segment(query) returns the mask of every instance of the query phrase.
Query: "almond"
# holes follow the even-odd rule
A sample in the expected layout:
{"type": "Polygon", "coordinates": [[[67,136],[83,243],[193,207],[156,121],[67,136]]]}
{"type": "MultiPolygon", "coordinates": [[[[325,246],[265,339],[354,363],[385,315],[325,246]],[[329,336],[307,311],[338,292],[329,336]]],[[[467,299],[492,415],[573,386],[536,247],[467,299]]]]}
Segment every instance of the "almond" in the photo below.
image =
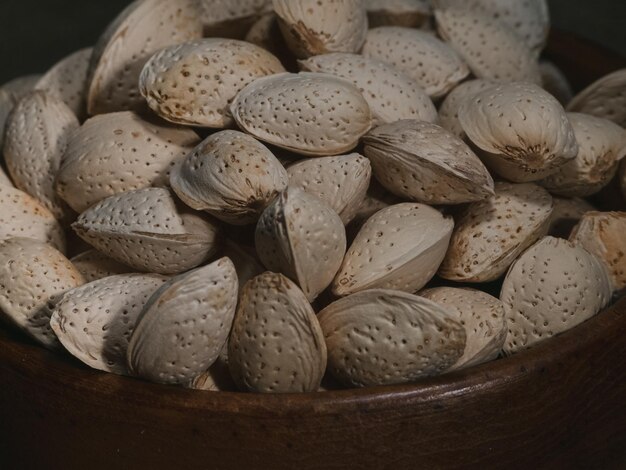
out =
{"type": "Polygon", "coordinates": [[[359,154],[355,153],[347,155],[334,157],[325,157],[303,160],[292,165],[287,170],[289,177],[289,186],[303,190],[319,198],[335,211],[346,225],[354,218],[366,195],[370,182],[372,170],[369,160],[359,154]]]}
{"type": "Polygon", "coordinates": [[[540,184],[554,194],[567,197],[587,197],[598,192],[610,183],[617,173],[620,160],[626,156],[626,131],[609,120],[588,115],[575,113],[568,113],[568,118],[573,128],[576,139],[578,143],[579,151],[576,158],[560,168],[556,172],[540,182],[540,184]]]}
{"type": "Polygon", "coordinates": [[[273,0],[274,10],[278,17],[281,30],[289,47],[298,58],[306,58],[316,55],[332,52],[358,52],[362,47],[368,27],[367,14],[361,0],[273,0]]]}
{"type": "Polygon", "coordinates": [[[234,266],[228,258],[223,258],[207,266],[179,276],[169,281],[156,291],[145,306],[139,318],[128,348],[128,362],[131,372],[138,376],[158,383],[171,384],[179,384],[186,383],[203,373],[216,361],[229,335],[236,309],[238,282],[234,266]]]}
{"type": "Polygon", "coordinates": [[[185,385],[186,388],[191,389],[211,392],[230,391],[236,391],[236,386],[232,378],[227,364],[218,359],[207,371],[201,374],[185,385]]]}
{"type": "Polygon", "coordinates": [[[327,357],[323,334],[315,314],[304,293],[292,282],[283,275],[268,272],[249,281],[243,289],[234,322],[229,344],[229,365],[232,376],[241,390],[265,393],[280,393],[313,392],[318,390],[325,372],[327,357]]]}
{"type": "Polygon", "coordinates": [[[513,33],[522,40],[533,52],[537,57],[545,46],[550,28],[550,18],[547,0],[434,0],[434,7],[438,9],[461,8],[471,11],[477,14],[486,15],[489,19],[497,21],[505,28],[513,33]]]}
{"type": "Polygon", "coordinates": [[[575,226],[586,212],[596,211],[594,206],[585,200],[580,198],[567,198],[553,197],[554,205],[553,213],[551,217],[550,228],[548,233],[550,236],[567,239],[575,226]]]}
{"type": "Polygon", "coordinates": [[[412,120],[404,120],[378,127],[364,137],[365,155],[370,159],[376,179],[389,191],[402,198],[430,204],[458,204],[483,200],[493,195],[493,181],[488,171],[480,160],[464,142],[438,125],[412,120]]]}
{"type": "Polygon", "coordinates": [[[271,0],[200,0],[202,8],[202,19],[205,37],[223,37],[240,39],[245,36],[247,30],[259,16],[272,11],[272,4],[271,0]]]}
{"type": "Polygon", "coordinates": [[[50,318],[55,304],[63,294],[83,284],[84,280],[81,275],[63,255],[51,246],[36,240],[24,238],[13,238],[0,241],[0,315],[48,348],[57,348],[59,344],[57,339],[50,327],[50,318]]]}
{"type": "Polygon", "coordinates": [[[340,266],[346,250],[346,236],[344,226],[338,214],[316,197],[296,188],[288,188],[265,210],[258,223],[255,236],[257,251],[262,262],[269,270],[282,273],[297,283],[309,301],[314,300],[332,281],[340,266]]]}
{"type": "Polygon", "coordinates": [[[165,47],[202,37],[202,15],[200,0],[135,0],[114,20],[100,38],[94,49],[88,73],[87,109],[90,116],[118,111],[144,109],[145,103],[138,89],[139,76],[147,60],[156,52],[165,47]]]}
{"type": "Polygon", "coordinates": [[[573,128],[564,110],[555,98],[534,84],[526,83],[511,83],[487,89],[464,102],[459,111],[459,119],[464,130],[471,141],[484,152],[482,156],[487,165],[501,176],[515,182],[537,181],[557,171],[562,166],[576,157],[578,148],[573,128]]]}
{"type": "Polygon", "coordinates": [[[66,247],[65,234],[63,229],[50,211],[29,195],[15,188],[0,184],[0,240],[15,237],[22,237],[31,238],[51,245],[60,251],[65,252],[66,247]]]}
{"type": "Polygon", "coordinates": [[[551,94],[564,106],[565,106],[572,100],[573,94],[572,88],[567,78],[561,70],[553,63],[547,60],[542,60],[539,64],[542,81],[542,87],[551,94]]]}
{"type": "Polygon", "coordinates": [[[4,89],[0,88],[0,150],[4,144],[4,137],[6,122],[15,104],[15,100],[12,94],[4,89]]]}
{"type": "Polygon", "coordinates": [[[72,227],[78,235],[101,252],[115,260],[139,271],[163,274],[174,274],[186,271],[198,266],[210,258],[216,248],[217,228],[214,224],[194,213],[190,213],[182,208],[167,189],[159,188],[149,188],[129,192],[107,198],[83,213],[72,227]]]}
{"type": "Polygon", "coordinates": [[[488,80],[480,79],[476,79],[461,83],[448,94],[440,106],[438,116],[438,122],[442,127],[463,140],[466,136],[459,120],[459,110],[462,104],[467,100],[472,98],[479,93],[494,86],[495,82],[488,80]]]}
{"type": "Polygon", "coordinates": [[[56,218],[65,222],[70,221],[76,216],[55,192],[55,181],[72,133],[79,128],[78,120],[65,103],[58,98],[38,90],[28,95],[18,102],[7,122],[4,151],[5,161],[16,187],[32,196],[53,213],[56,218]]]}
{"type": "Polygon", "coordinates": [[[553,209],[552,197],[544,190],[535,184],[512,184],[500,182],[495,185],[496,195],[488,200],[472,204],[459,214],[448,252],[439,271],[439,275],[445,279],[466,282],[487,282],[496,280],[504,274],[516,258],[530,246],[547,233],[553,209]]]}
{"type": "Polygon", "coordinates": [[[130,268],[118,262],[95,250],[90,250],[75,256],[70,260],[75,267],[83,276],[87,283],[92,282],[112,276],[130,273],[130,268]]]}
{"type": "Polygon", "coordinates": [[[340,53],[335,53],[317,56],[300,62],[301,69],[307,71],[331,74],[348,80],[356,86],[368,103],[372,114],[373,127],[405,119],[414,119],[424,121],[433,122],[437,121],[437,112],[434,105],[426,93],[413,79],[391,66],[379,60],[354,54],[340,53]]]}
{"type": "Polygon", "coordinates": [[[281,74],[259,79],[249,85],[238,94],[231,107],[231,112],[239,127],[261,140],[285,149],[304,155],[320,156],[335,155],[350,151],[357,145],[359,140],[371,127],[371,116],[368,104],[356,87],[346,80],[329,75],[314,73],[301,73],[299,74],[281,74]]]}
{"type": "Polygon", "coordinates": [[[81,121],[86,116],[86,98],[85,91],[87,84],[87,76],[89,63],[93,52],[92,48],[86,48],[78,51],[66,57],[56,64],[45,74],[41,77],[35,86],[35,89],[44,91],[48,94],[64,102],[81,121]]]}
{"type": "Polygon", "coordinates": [[[503,346],[508,332],[504,310],[504,306],[500,300],[486,293],[473,289],[446,287],[423,290],[419,295],[440,305],[451,312],[464,327],[467,340],[464,354],[450,370],[457,370],[466,368],[494,360],[498,357],[503,346]]]}
{"type": "Polygon", "coordinates": [[[130,338],[142,309],[155,291],[164,284],[166,278],[157,275],[125,274],[106,278],[79,287],[65,294],[55,307],[50,322],[50,326],[67,351],[82,362],[95,369],[127,376],[126,355],[130,338]]]}
{"type": "Polygon", "coordinates": [[[333,376],[346,385],[363,387],[368,386],[397,384],[411,382],[423,377],[442,374],[454,366],[464,354],[466,339],[464,328],[454,314],[432,301],[406,293],[390,290],[371,290],[355,294],[335,302],[322,311],[318,316],[328,349],[328,367],[333,376]]]}
{"type": "Polygon", "coordinates": [[[285,72],[284,68],[278,59],[264,49],[246,42],[229,39],[212,38],[167,47],[156,54],[146,63],[140,77],[140,92],[146,99],[151,109],[165,119],[171,122],[203,127],[220,128],[228,127],[233,123],[229,111],[230,103],[240,91],[257,78],[285,72]]]}
{"type": "Polygon", "coordinates": [[[437,271],[446,253],[454,225],[452,220],[431,207],[420,204],[406,203],[388,207],[378,212],[367,221],[348,250],[340,270],[333,283],[333,291],[336,295],[343,296],[369,289],[394,289],[411,293],[419,291],[430,281],[437,271]]]}
{"type": "Polygon", "coordinates": [[[467,66],[459,56],[450,46],[436,38],[433,34],[411,28],[397,27],[380,27],[369,30],[362,52],[364,56],[386,62],[403,72],[421,86],[430,97],[437,98],[444,96],[459,83],[468,76],[470,72],[467,66]]]}
{"type": "Polygon", "coordinates": [[[565,240],[546,237],[523,254],[512,266],[503,284],[501,299],[504,303],[509,331],[504,349],[509,354],[517,352],[574,327],[595,315],[609,302],[611,295],[610,281],[607,272],[595,256],[565,240]]]}
{"type": "Polygon", "coordinates": [[[420,27],[427,25],[432,14],[431,7],[428,0],[365,0],[364,2],[367,10],[370,28],[385,26],[420,27]]]}
{"type": "Polygon", "coordinates": [[[17,77],[7,82],[2,85],[2,89],[10,93],[13,97],[16,102],[22,99],[26,95],[33,91],[37,83],[41,79],[41,75],[35,74],[17,77]]]}
{"type": "Polygon", "coordinates": [[[622,127],[626,127],[626,94],[624,91],[626,88],[626,67],[603,77],[587,87],[587,88],[574,97],[568,105],[568,111],[589,114],[601,118],[610,120],[622,127]]]}
{"type": "Polygon", "coordinates": [[[445,40],[450,43],[466,62],[473,73],[478,78],[489,79],[498,82],[505,82],[522,81],[540,84],[541,80],[538,63],[534,55],[524,42],[507,27],[503,25],[497,20],[480,13],[460,8],[449,8],[444,10],[436,10],[435,14],[439,34],[445,40]]]}
{"type": "Polygon", "coordinates": [[[604,265],[609,272],[614,293],[626,290],[626,235],[626,212],[587,212],[582,217],[579,223],[573,230],[570,237],[571,242],[582,247],[597,257],[604,265]]]}
{"type": "Polygon", "coordinates": [[[223,243],[223,248],[222,252],[223,256],[227,257],[231,260],[235,267],[239,284],[240,291],[248,281],[266,271],[256,254],[255,250],[238,244],[230,240],[225,240],[223,243]]]}
{"type": "Polygon", "coordinates": [[[194,131],[170,126],[155,120],[145,120],[133,112],[121,112],[98,116],[88,120],[82,127],[71,136],[65,156],[57,178],[57,192],[74,210],[81,213],[93,205],[110,196],[128,191],[146,188],[152,186],[162,186],[169,183],[169,173],[176,160],[184,158],[201,140],[194,131]]]}
{"type": "Polygon", "coordinates": [[[256,222],[263,211],[279,193],[286,189],[289,179],[287,172],[279,161],[265,146],[249,135],[236,131],[227,130],[211,135],[190,153],[173,171],[170,179],[172,188],[185,203],[196,210],[203,210],[228,223],[236,225],[244,225],[256,222]]]}
{"type": "MultiPolygon", "coordinates": [[[[262,16],[254,23],[245,36],[245,41],[251,43],[264,49],[279,57],[285,56],[286,45],[284,43],[277,16],[272,12],[262,16]]],[[[290,52],[287,49],[287,54],[290,52]]]]}

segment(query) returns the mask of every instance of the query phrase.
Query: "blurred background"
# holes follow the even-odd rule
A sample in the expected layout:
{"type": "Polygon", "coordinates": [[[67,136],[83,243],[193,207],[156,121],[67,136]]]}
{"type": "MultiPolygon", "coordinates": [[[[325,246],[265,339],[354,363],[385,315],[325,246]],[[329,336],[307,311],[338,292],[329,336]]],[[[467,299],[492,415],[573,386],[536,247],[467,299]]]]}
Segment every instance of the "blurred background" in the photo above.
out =
{"type": "MultiPolygon", "coordinates": [[[[0,0],[0,84],[16,76],[44,71],[64,56],[78,49],[93,45],[107,24],[128,4],[130,0],[0,0]]],[[[549,0],[554,25],[560,29],[575,32],[617,51],[626,57],[626,0],[549,0]]]]}

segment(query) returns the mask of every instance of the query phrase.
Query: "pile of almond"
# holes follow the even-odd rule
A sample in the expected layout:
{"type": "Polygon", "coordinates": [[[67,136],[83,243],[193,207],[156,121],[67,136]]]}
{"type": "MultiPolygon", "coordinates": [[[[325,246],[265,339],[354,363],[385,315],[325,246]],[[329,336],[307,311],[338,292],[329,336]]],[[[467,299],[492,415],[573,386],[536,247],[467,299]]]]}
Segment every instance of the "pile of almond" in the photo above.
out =
{"type": "Polygon", "coordinates": [[[275,393],[316,391],[339,386],[356,387],[404,383],[473,366],[521,351],[573,327],[597,314],[626,289],[626,212],[598,212],[586,199],[617,179],[626,193],[626,137],[626,69],[610,74],[574,97],[565,76],[551,63],[539,59],[550,27],[546,0],[136,0],[117,17],[93,48],[75,52],[43,75],[16,79],[0,88],[0,122],[5,172],[0,173],[0,315],[49,349],[68,352],[92,368],[190,388],[275,393]],[[494,280],[503,285],[499,298],[492,296],[494,280]]]}

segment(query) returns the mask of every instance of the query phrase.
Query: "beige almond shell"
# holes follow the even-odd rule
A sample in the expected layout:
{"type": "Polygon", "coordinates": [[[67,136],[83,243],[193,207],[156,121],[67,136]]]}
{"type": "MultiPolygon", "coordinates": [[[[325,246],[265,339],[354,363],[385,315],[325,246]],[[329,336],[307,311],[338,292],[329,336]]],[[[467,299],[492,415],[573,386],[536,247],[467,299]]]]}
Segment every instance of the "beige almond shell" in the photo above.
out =
{"type": "Polygon", "coordinates": [[[586,213],[596,211],[596,209],[592,204],[585,200],[580,198],[564,198],[553,196],[554,208],[550,224],[548,235],[555,237],[568,239],[574,227],[586,213]]]}
{"type": "Polygon", "coordinates": [[[223,256],[227,257],[231,260],[235,267],[239,284],[239,290],[241,291],[246,283],[253,278],[267,271],[259,259],[254,248],[240,245],[231,240],[224,240],[221,252],[223,256]]]}
{"type": "Polygon", "coordinates": [[[283,56],[286,49],[276,14],[272,12],[263,15],[256,21],[248,31],[245,37],[245,41],[255,45],[264,49],[279,57],[283,56]]]}
{"type": "Polygon", "coordinates": [[[626,81],[626,67],[603,77],[590,85],[572,99],[568,105],[567,110],[571,112],[583,113],[610,120],[622,127],[626,127],[626,81]]]}
{"type": "Polygon", "coordinates": [[[35,89],[44,91],[48,94],[64,102],[73,112],[80,121],[86,116],[86,92],[88,67],[93,53],[93,48],[85,48],[71,54],[60,61],[41,77],[35,86],[35,89]]]}
{"type": "Polygon", "coordinates": [[[249,281],[242,291],[229,342],[229,367],[233,378],[241,390],[262,393],[290,393],[317,392],[326,369],[327,353],[323,334],[316,316],[304,293],[290,280],[281,274],[267,272],[249,281]]]}
{"type": "Polygon", "coordinates": [[[498,82],[507,82],[522,81],[541,84],[541,77],[537,60],[535,56],[522,40],[513,32],[498,21],[483,14],[466,10],[462,8],[452,8],[443,10],[436,10],[435,15],[439,35],[455,49],[466,62],[476,78],[489,79],[498,82]]]}
{"type": "Polygon", "coordinates": [[[491,20],[496,20],[505,28],[515,34],[533,51],[534,55],[538,56],[547,43],[548,35],[550,28],[550,16],[547,1],[543,0],[433,0],[434,9],[461,8],[466,9],[477,14],[485,15],[491,20]]]}
{"type": "Polygon", "coordinates": [[[36,83],[40,77],[39,75],[29,75],[16,78],[0,86],[0,155],[1,157],[4,139],[4,130],[6,126],[6,122],[12,110],[16,103],[29,93],[32,92],[36,83]]]}
{"type": "Polygon", "coordinates": [[[461,83],[448,94],[439,107],[438,116],[438,124],[442,127],[463,140],[467,137],[461,125],[459,118],[459,111],[462,104],[467,100],[472,98],[479,93],[496,85],[494,81],[482,79],[475,79],[461,83]]]}
{"type": "Polygon", "coordinates": [[[348,80],[356,86],[368,103],[372,115],[373,127],[405,119],[414,119],[422,121],[437,122],[437,111],[429,97],[415,81],[404,73],[382,61],[356,54],[340,53],[332,53],[313,57],[305,61],[300,61],[300,68],[306,71],[331,74],[348,80]]]}
{"type": "Polygon", "coordinates": [[[467,339],[464,354],[450,370],[458,370],[467,368],[497,359],[505,342],[508,332],[503,304],[499,299],[481,291],[466,288],[441,287],[426,290],[419,293],[419,295],[440,305],[456,315],[459,322],[464,326],[467,339]]]}
{"type": "Polygon", "coordinates": [[[443,216],[439,211],[426,205],[410,203],[404,203],[391,206],[376,213],[362,227],[349,249],[332,286],[334,295],[343,296],[370,289],[391,289],[413,293],[423,288],[435,275],[447,251],[454,224],[451,218],[443,216]]]}
{"type": "Polygon", "coordinates": [[[279,74],[259,79],[253,82],[240,92],[231,106],[231,112],[239,127],[260,140],[303,155],[318,156],[337,155],[351,151],[358,144],[359,140],[371,128],[371,113],[367,102],[356,87],[346,80],[330,75],[304,72],[299,74],[279,74]]]}
{"type": "Polygon", "coordinates": [[[610,183],[617,173],[619,166],[619,161],[626,156],[626,131],[622,128],[609,120],[579,113],[568,113],[568,118],[573,128],[579,149],[576,158],[561,167],[554,173],[539,183],[555,195],[567,197],[586,197],[597,193],[610,183]]]}
{"type": "Polygon", "coordinates": [[[328,369],[333,376],[345,385],[360,387],[397,384],[412,382],[420,378],[442,374],[454,366],[463,355],[466,345],[465,329],[454,315],[447,309],[427,299],[402,292],[376,289],[358,293],[336,301],[322,311],[318,316],[324,335],[328,352],[328,369]]]}
{"type": "Polygon", "coordinates": [[[542,87],[551,94],[565,107],[573,98],[573,90],[569,81],[565,75],[553,62],[546,60],[541,60],[539,64],[542,81],[542,87]]]}
{"type": "Polygon", "coordinates": [[[262,15],[272,11],[272,0],[200,0],[202,11],[202,20],[204,32],[204,37],[220,37],[240,39],[244,37],[247,31],[256,20],[262,15]]]}
{"type": "Polygon", "coordinates": [[[155,291],[165,283],[166,277],[149,274],[124,274],[105,278],[79,287],[65,294],[55,307],[50,322],[50,326],[67,351],[87,365],[95,369],[121,375],[129,375],[126,363],[126,355],[130,338],[142,309],[155,291]]]}
{"type": "Polygon", "coordinates": [[[279,19],[280,28],[291,51],[299,58],[307,58],[312,56],[334,52],[359,52],[365,40],[368,28],[367,13],[361,0],[273,0],[273,8],[279,19]]]}
{"type": "Polygon", "coordinates": [[[33,197],[54,214],[55,218],[63,222],[69,222],[76,216],[73,212],[55,192],[55,182],[72,134],[79,128],[79,123],[75,115],[66,104],[57,97],[37,90],[27,95],[17,103],[8,120],[5,134],[4,155],[6,164],[15,186],[33,197]]]}
{"type": "Polygon", "coordinates": [[[139,77],[145,64],[151,56],[162,48],[188,41],[201,38],[203,30],[200,0],[136,0],[124,9],[109,26],[100,38],[94,49],[88,72],[87,110],[90,116],[126,110],[140,110],[145,108],[145,102],[138,89],[139,77]]]}
{"type": "Polygon", "coordinates": [[[130,341],[127,354],[129,369],[133,374],[157,383],[170,384],[184,384],[208,370],[215,362],[228,338],[233,321],[237,304],[238,280],[233,263],[227,258],[222,258],[209,265],[171,279],[157,290],[144,307],[130,341]]]}
{"type": "Polygon", "coordinates": [[[185,388],[194,390],[210,392],[232,391],[236,391],[236,386],[231,376],[229,369],[228,364],[218,359],[209,369],[186,384],[184,384],[185,388]]]}
{"type": "Polygon", "coordinates": [[[140,91],[153,111],[170,122],[200,127],[223,128],[231,126],[233,121],[229,111],[229,106],[237,94],[249,84],[258,78],[286,72],[279,60],[266,50],[247,42],[231,39],[209,38],[171,46],[160,51],[147,62],[140,76],[140,91]]]}
{"type": "Polygon", "coordinates": [[[370,159],[376,179],[388,190],[401,198],[429,204],[459,204],[483,200],[493,195],[494,181],[485,166],[469,147],[459,138],[436,124],[412,120],[404,120],[378,127],[364,137],[364,153],[370,159]]]}
{"type": "Polygon", "coordinates": [[[75,267],[83,276],[87,283],[97,281],[109,277],[118,275],[127,274],[132,272],[131,268],[124,265],[95,250],[90,250],[75,256],[70,260],[75,267]]]}
{"type": "Polygon", "coordinates": [[[362,202],[357,209],[351,228],[355,226],[362,226],[367,220],[377,212],[390,206],[401,202],[397,197],[390,193],[374,179],[372,179],[370,186],[362,202]]]}
{"type": "Polygon", "coordinates": [[[292,165],[287,170],[289,177],[289,186],[303,190],[317,197],[323,201],[339,215],[342,221],[346,225],[355,217],[358,210],[365,197],[370,184],[372,171],[370,161],[358,153],[334,157],[322,157],[303,160],[292,165]]]}
{"type": "Polygon", "coordinates": [[[346,235],[344,225],[337,213],[315,196],[296,188],[289,187],[263,213],[256,228],[255,239],[257,252],[261,260],[268,270],[282,273],[295,282],[303,291],[311,303],[320,293],[330,285],[341,265],[346,249],[346,235]]]}
{"type": "Polygon", "coordinates": [[[626,290],[626,212],[586,212],[572,232],[569,240],[573,243],[582,247],[600,260],[609,272],[614,293],[626,290]]]}
{"type": "Polygon", "coordinates": [[[0,185],[0,240],[15,237],[31,238],[49,244],[64,253],[66,249],[66,242],[65,233],[62,227],[51,212],[36,200],[21,190],[5,185],[0,185]]]}
{"type": "Polygon", "coordinates": [[[226,130],[211,135],[199,145],[173,169],[170,179],[171,186],[181,200],[194,209],[206,211],[220,220],[235,225],[246,225],[256,222],[264,210],[280,192],[286,189],[289,182],[287,171],[269,149],[252,137],[239,131],[226,130]]]}
{"type": "Polygon", "coordinates": [[[81,275],[64,255],[48,244],[30,238],[12,238],[0,241],[0,315],[46,347],[55,349],[60,345],[50,326],[50,319],[55,303],[67,292],[83,284],[84,280],[81,275]]]}
{"type": "Polygon", "coordinates": [[[83,239],[99,251],[111,258],[138,271],[162,274],[175,274],[187,271],[196,267],[208,260],[217,248],[218,227],[207,219],[182,207],[168,190],[163,188],[149,188],[129,192],[107,198],[84,212],[72,226],[75,232],[83,239]]]}
{"type": "Polygon", "coordinates": [[[172,126],[157,120],[147,120],[132,112],[120,112],[97,116],[88,120],[71,136],[65,156],[56,181],[57,193],[75,210],[80,214],[105,198],[125,192],[155,186],[164,186],[168,184],[171,170],[176,161],[186,156],[201,140],[193,130],[172,126]]]}
{"type": "Polygon", "coordinates": [[[413,28],[418,28],[427,25],[431,17],[432,13],[431,7],[428,0],[363,0],[368,14],[369,26],[371,28],[382,26],[397,26],[413,28]]]}
{"type": "Polygon", "coordinates": [[[432,98],[439,98],[445,95],[467,77],[471,71],[453,48],[430,33],[410,28],[388,26],[371,29],[368,33],[362,52],[365,57],[381,60],[403,72],[415,81],[432,98]]]}
{"type": "Polygon", "coordinates": [[[536,85],[528,83],[516,82],[487,89],[466,100],[459,109],[459,120],[469,139],[484,152],[482,156],[488,167],[504,178],[520,183],[540,180],[551,174],[576,157],[578,148],[573,128],[561,104],[548,93],[536,85]]]}
{"type": "Polygon", "coordinates": [[[611,300],[611,286],[607,271],[596,257],[580,247],[575,246],[566,240],[546,237],[525,252],[512,266],[504,282],[500,299],[504,302],[509,331],[504,349],[505,353],[510,354],[518,352],[574,327],[595,315],[611,300]]]}
{"type": "MultiPolygon", "coordinates": [[[[13,95],[8,91],[0,87],[0,149],[2,149],[4,144],[4,134],[7,120],[15,104],[15,99],[13,95]]],[[[2,153],[0,150],[0,154],[2,153]]]]}
{"type": "Polygon", "coordinates": [[[553,200],[549,193],[535,184],[513,184],[498,181],[495,186],[495,196],[487,200],[471,204],[459,213],[448,251],[439,271],[439,276],[448,280],[474,283],[495,281],[503,275],[518,256],[539,239],[547,234],[553,209],[553,200]]]}

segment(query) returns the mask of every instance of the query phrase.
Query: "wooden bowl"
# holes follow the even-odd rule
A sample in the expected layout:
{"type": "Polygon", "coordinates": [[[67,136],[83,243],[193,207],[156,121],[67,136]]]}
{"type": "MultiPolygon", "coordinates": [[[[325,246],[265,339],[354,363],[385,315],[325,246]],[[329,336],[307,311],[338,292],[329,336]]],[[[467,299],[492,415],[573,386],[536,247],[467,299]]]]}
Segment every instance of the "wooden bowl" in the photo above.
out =
{"type": "MultiPolygon", "coordinates": [[[[516,356],[410,385],[299,395],[268,396],[247,394],[199,392],[157,385],[89,370],[72,359],[47,352],[10,331],[0,331],[0,468],[13,469],[246,469],[278,470],[307,469],[559,468],[626,468],[626,299],[577,328],[516,356]]],[[[624,65],[624,60],[604,50],[568,35],[554,32],[548,53],[569,75],[577,88],[624,65]]]]}

